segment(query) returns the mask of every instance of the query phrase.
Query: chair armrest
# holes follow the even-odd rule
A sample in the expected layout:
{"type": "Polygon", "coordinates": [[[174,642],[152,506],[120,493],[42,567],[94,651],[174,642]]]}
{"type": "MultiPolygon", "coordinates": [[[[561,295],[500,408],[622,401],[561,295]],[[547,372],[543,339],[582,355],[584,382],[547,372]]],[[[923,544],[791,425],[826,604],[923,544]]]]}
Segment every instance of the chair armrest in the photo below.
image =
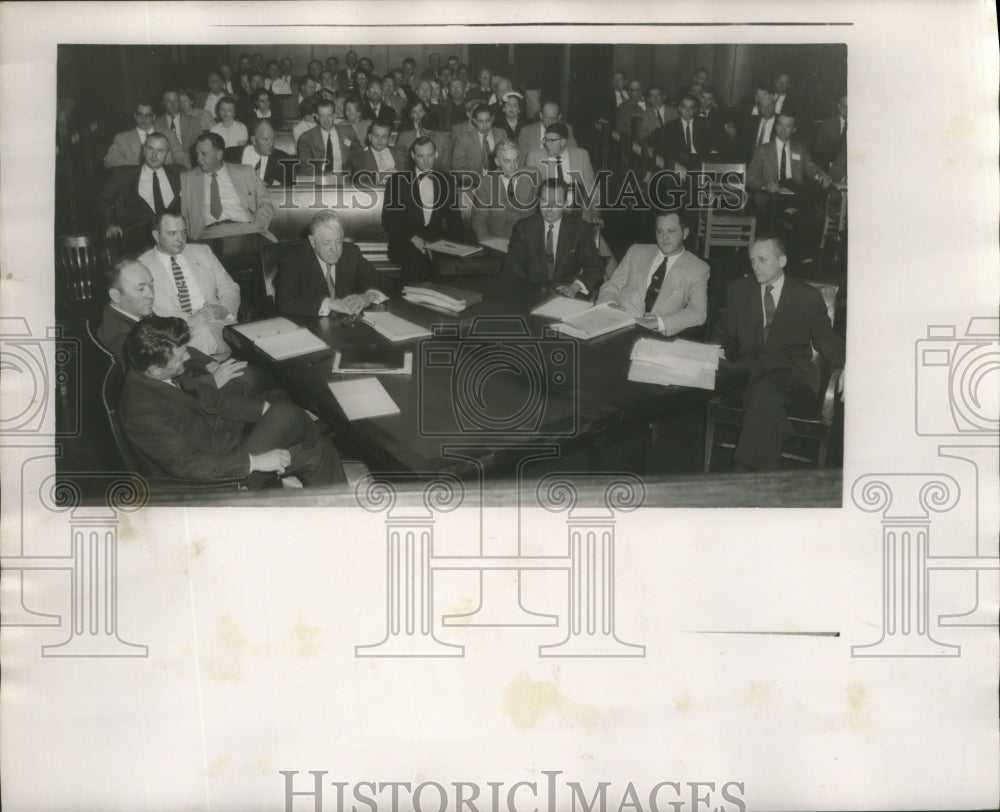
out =
{"type": "Polygon", "coordinates": [[[843,369],[835,369],[831,374],[826,388],[823,397],[821,408],[821,421],[825,424],[830,425],[833,421],[837,396],[837,389],[840,380],[843,373],[843,369]]]}

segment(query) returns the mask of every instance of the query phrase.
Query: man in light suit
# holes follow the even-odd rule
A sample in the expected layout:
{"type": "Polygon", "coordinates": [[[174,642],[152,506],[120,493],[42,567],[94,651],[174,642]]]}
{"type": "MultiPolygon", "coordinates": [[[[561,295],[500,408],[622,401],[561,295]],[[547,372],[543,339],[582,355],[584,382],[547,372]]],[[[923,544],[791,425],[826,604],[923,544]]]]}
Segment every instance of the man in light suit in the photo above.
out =
{"type": "Polygon", "coordinates": [[[678,211],[658,213],[655,219],[656,245],[641,244],[630,247],[621,263],[601,288],[597,303],[614,303],[636,318],[639,325],[670,336],[703,324],[707,317],[707,285],[709,277],[709,265],[685,249],[684,242],[689,232],[678,211]]]}
{"type": "MultiPolygon", "coordinates": [[[[545,131],[547,127],[562,120],[560,108],[557,103],[550,101],[543,104],[540,111],[540,120],[532,124],[526,125],[519,134],[517,141],[522,157],[526,158],[532,151],[544,149],[544,141],[545,131]]],[[[575,138],[572,126],[567,124],[568,133],[567,146],[575,149],[578,145],[575,138]]]]}
{"type": "Polygon", "coordinates": [[[140,101],[134,110],[135,128],[116,134],[113,141],[103,159],[103,164],[106,170],[121,166],[137,166],[141,159],[146,137],[153,132],[160,132],[167,137],[171,158],[169,162],[185,167],[190,167],[190,160],[185,153],[178,138],[168,130],[164,131],[154,127],[154,115],[152,105],[140,101]]]}
{"type": "Polygon", "coordinates": [[[496,168],[493,154],[497,145],[506,139],[503,130],[493,126],[493,114],[488,106],[482,104],[476,108],[473,118],[474,131],[461,132],[456,139],[452,148],[451,169],[458,171],[478,172],[483,175],[496,168]]]}
{"type": "Polygon", "coordinates": [[[519,149],[513,141],[503,140],[495,146],[494,157],[500,171],[488,173],[476,188],[471,198],[472,208],[471,225],[477,240],[502,240],[505,246],[509,242],[515,224],[532,213],[535,201],[535,177],[531,171],[521,169],[519,149]]]}
{"type": "Polygon", "coordinates": [[[179,94],[177,90],[165,90],[160,101],[164,111],[154,122],[154,130],[169,132],[178,138],[184,155],[189,160],[183,166],[190,168],[190,157],[196,141],[203,129],[199,120],[195,116],[181,112],[179,94]]]}
{"type": "Polygon", "coordinates": [[[227,163],[240,164],[252,167],[265,186],[292,185],[294,166],[298,159],[274,147],[275,133],[273,125],[266,119],[258,119],[250,125],[250,145],[227,148],[224,152],[224,158],[227,163]]]}
{"type": "Polygon", "coordinates": [[[582,208],[584,220],[594,223],[601,221],[596,209],[600,206],[600,194],[595,182],[595,174],[587,151],[581,148],[572,148],[568,146],[569,130],[564,122],[557,122],[546,128],[544,140],[544,149],[531,151],[525,163],[526,167],[536,172],[541,180],[554,179],[567,183],[572,193],[572,205],[582,208]]]}
{"type": "Polygon", "coordinates": [[[265,186],[252,167],[225,163],[223,159],[225,149],[223,139],[215,133],[204,133],[196,140],[197,166],[181,176],[181,211],[187,221],[190,239],[209,239],[237,234],[259,233],[274,243],[278,240],[267,230],[275,211],[265,186]]]}
{"type": "Polygon", "coordinates": [[[673,106],[666,104],[663,87],[654,84],[648,89],[646,108],[637,116],[639,120],[638,140],[644,143],[648,143],[655,132],[678,117],[678,112],[673,106]]]}
{"type": "Polygon", "coordinates": [[[191,345],[218,360],[226,359],[231,353],[224,341],[222,333],[225,325],[235,323],[240,303],[240,288],[228,274],[208,246],[187,243],[187,230],[185,218],[179,215],[166,213],[155,217],[153,223],[154,248],[140,256],[139,260],[153,275],[155,295],[153,310],[159,316],[178,316],[186,321],[192,333],[191,345]]]}
{"type": "Polygon", "coordinates": [[[316,116],[317,126],[302,133],[296,144],[297,155],[299,159],[300,173],[308,177],[313,176],[319,166],[320,174],[326,175],[337,174],[349,174],[352,168],[350,146],[344,130],[336,126],[336,107],[334,102],[324,99],[316,103],[316,116]]]}
{"type": "Polygon", "coordinates": [[[356,149],[352,159],[355,184],[360,174],[364,174],[369,183],[382,184],[392,172],[407,171],[407,156],[404,149],[396,145],[389,146],[392,124],[384,120],[374,120],[368,132],[368,147],[356,149]]]}

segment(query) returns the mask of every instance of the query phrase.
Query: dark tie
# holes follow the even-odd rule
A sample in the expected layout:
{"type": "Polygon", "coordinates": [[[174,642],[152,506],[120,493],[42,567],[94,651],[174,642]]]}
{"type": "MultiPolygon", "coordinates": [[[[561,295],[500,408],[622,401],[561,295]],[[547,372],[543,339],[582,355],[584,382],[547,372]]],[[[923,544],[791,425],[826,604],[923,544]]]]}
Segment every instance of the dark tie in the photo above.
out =
{"type": "Polygon", "coordinates": [[[765,343],[767,340],[770,328],[773,321],[775,310],[775,302],[773,296],[773,285],[765,285],[764,304],[764,326],[763,330],[765,343]]]}
{"type": "Polygon", "coordinates": [[[331,134],[328,134],[326,144],[326,154],[325,158],[326,162],[325,167],[326,171],[332,173],[334,170],[334,160],[331,134]]]}
{"type": "Polygon", "coordinates": [[[259,158],[255,165],[255,172],[259,175],[261,170],[262,162],[261,158],[260,160],[259,158]]]}
{"type": "Polygon", "coordinates": [[[217,173],[211,173],[210,200],[210,212],[212,217],[217,220],[221,219],[223,212],[223,206],[221,200],[221,196],[217,173]]]}
{"type": "Polygon", "coordinates": [[[335,269],[335,265],[327,265],[327,271],[325,275],[328,290],[330,298],[332,299],[336,298],[335,279],[334,273],[335,269]]]}
{"type": "Polygon", "coordinates": [[[178,299],[181,309],[186,313],[192,313],[190,297],[183,273],[179,265],[175,256],[171,256],[171,268],[177,291],[178,299]]]}
{"type": "Polygon", "coordinates": [[[562,157],[558,156],[556,160],[557,179],[561,182],[565,183],[565,179],[563,170],[562,157]]]}
{"type": "Polygon", "coordinates": [[[764,136],[766,124],[765,120],[761,119],[758,136],[757,143],[756,145],[759,146],[764,143],[764,136]]]}
{"type": "Polygon", "coordinates": [[[172,132],[176,135],[177,131],[175,124],[175,120],[174,118],[170,118],[170,128],[172,132]]]}
{"type": "Polygon", "coordinates": [[[555,258],[553,228],[555,227],[551,224],[548,225],[545,241],[545,259],[548,271],[547,278],[551,279],[553,275],[555,258]]]}
{"type": "Polygon", "coordinates": [[[661,127],[665,124],[664,123],[663,117],[661,112],[658,108],[656,112],[656,113],[659,123],[661,127]]]}
{"type": "Polygon", "coordinates": [[[164,212],[165,208],[158,176],[158,172],[153,171],[153,187],[152,189],[154,205],[154,213],[159,214],[164,212]]]}
{"type": "Polygon", "coordinates": [[[691,131],[691,122],[684,122],[685,134],[685,140],[686,146],[688,153],[693,153],[694,151],[692,144],[691,131]]]}
{"type": "Polygon", "coordinates": [[[515,198],[515,178],[511,177],[508,182],[507,189],[507,195],[508,201],[513,201],[515,198]]]}
{"type": "Polygon", "coordinates": [[[487,171],[490,167],[490,152],[487,140],[487,136],[483,134],[482,139],[483,161],[483,169],[487,171]]]}
{"type": "Polygon", "coordinates": [[[658,296],[663,282],[665,278],[667,267],[667,258],[666,256],[653,274],[650,281],[646,294],[644,306],[646,314],[651,312],[658,296]]]}
{"type": "Polygon", "coordinates": [[[783,183],[787,182],[788,178],[786,166],[787,152],[787,142],[785,142],[782,147],[780,168],[779,173],[779,182],[783,183]]]}

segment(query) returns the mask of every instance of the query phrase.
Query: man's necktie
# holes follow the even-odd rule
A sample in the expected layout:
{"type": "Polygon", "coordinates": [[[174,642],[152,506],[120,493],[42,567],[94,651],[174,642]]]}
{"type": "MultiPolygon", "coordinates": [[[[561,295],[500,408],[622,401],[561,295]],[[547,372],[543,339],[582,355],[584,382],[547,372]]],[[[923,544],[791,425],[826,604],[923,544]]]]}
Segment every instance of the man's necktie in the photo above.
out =
{"type": "Polygon", "coordinates": [[[174,118],[170,118],[170,128],[172,132],[176,135],[177,133],[177,129],[175,125],[175,120],[174,118]]]}
{"type": "Polygon", "coordinates": [[[326,264],[327,270],[325,275],[329,296],[332,299],[336,298],[335,279],[335,265],[326,264]]]}
{"type": "Polygon", "coordinates": [[[556,158],[556,163],[557,179],[561,182],[565,183],[565,178],[563,168],[562,159],[561,155],[556,158]]]}
{"type": "Polygon", "coordinates": [[[171,268],[177,291],[178,301],[183,312],[188,313],[192,312],[190,296],[184,276],[175,256],[171,256],[171,268]]]}
{"type": "Polygon", "coordinates": [[[766,128],[766,122],[762,119],[759,125],[759,131],[757,140],[756,144],[759,148],[764,142],[764,135],[766,128]]]}
{"type": "Polygon", "coordinates": [[[779,182],[784,183],[788,180],[787,167],[786,169],[787,151],[787,142],[785,142],[782,147],[780,163],[779,178],[779,182]]]}
{"type": "Polygon", "coordinates": [[[552,224],[548,224],[545,240],[545,259],[548,271],[547,278],[550,279],[553,277],[555,256],[554,245],[554,238],[553,231],[554,227],[552,224]]]}
{"type": "Polygon", "coordinates": [[[660,127],[664,126],[664,121],[662,113],[660,109],[657,109],[656,112],[660,127]]]}
{"type": "Polygon", "coordinates": [[[326,142],[325,165],[325,171],[332,173],[334,170],[334,159],[332,141],[332,135],[328,133],[326,142]]]}
{"type": "Polygon", "coordinates": [[[508,201],[513,201],[515,198],[515,178],[511,177],[508,182],[507,189],[507,195],[508,201]]]}
{"type": "Polygon", "coordinates": [[[220,188],[218,180],[217,173],[213,172],[211,175],[210,196],[210,213],[213,218],[217,220],[221,219],[223,212],[223,205],[222,205],[220,188]]]}
{"type": "Polygon", "coordinates": [[[684,122],[685,136],[686,149],[689,154],[694,152],[692,144],[691,131],[691,122],[684,122]]]}
{"type": "Polygon", "coordinates": [[[262,160],[260,159],[259,158],[255,165],[255,172],[260,176],[261,174],[262,160]]]}
{"type": "Polygon", "coordinates": [[[158,172],[154,170],[153,174],[152,185],[152,190],[154,205],[154,214],[160,214],[164,212],[165,208],[164,202],[159,181],[158,172]]]}
{"type": "Polygon", "coordinates": [[[490,162],[491,156],[488,141],[488,136],[483,134],[482,139],[483,161],[483,170],[487,172],[490,168],[490,162]]]}
{"type": "Polygon", "coordinates": [[[773,321],[775,310],[775,302],[773,296],[773,286],[768,284],[765,288],[764,299],[764,326],[763,330],[765,343],[767,340],[770,328],[773,321]]]}
{"type": "Polygon", "coordinates": [[[654,306],[665,278],[667,267],[667,259],[665,256],[663,260],[652,275],[646,294],[644,306],[646,314],[651,312],[654,306]]]}

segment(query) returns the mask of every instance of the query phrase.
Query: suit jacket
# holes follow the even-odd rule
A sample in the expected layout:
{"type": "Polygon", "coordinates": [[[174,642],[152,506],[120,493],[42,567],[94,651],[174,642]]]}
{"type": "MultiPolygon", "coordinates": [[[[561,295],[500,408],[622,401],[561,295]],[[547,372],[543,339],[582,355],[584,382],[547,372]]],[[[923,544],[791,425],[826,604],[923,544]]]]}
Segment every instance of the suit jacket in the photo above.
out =
{"type": "MultiPolygon", "coordinates": [[[[571,168],[566,180],[569,185],[577,189],[575,204],[581,206],[589,214],[600,202],[599,190],[596,186],[594,171],[587,151],[581,148],[566,147],[566,152],[568,156],[571,168]],[[585,195],[581,196],[581,192],[592,196],[588,205],[585,195]]],[[[538,175],[540,183],[558,176],[555,160],[550,158],[544,150],[533,150],[525,162],[526,168],[534,170],[538,175]]]]}
{"type": "MultiPolygon", "coordinates": [[[[483,172],[483,159],[482,138],[477,129],[460,134],[455,140],[452,148],[451,169],[478,172],[483,172]]],[[[504,130],[494,127],[491,131],[494,147],[506,138],[504,130]]],[[[491,152],[488,169],[497,168],[491,152]]]]}
{"type": "Polygon", "coordinates": [[[662,127],[679,118],[679,115],[675,107],[669,104],[664,104],[662,112],[664,122],[662,126],[656,112],[647,104],[645,110],[639,111],[637,118],[639,119],[638,132],[638,140],[644,143],[649,141],[653,133],[662,127]]]}
{"type": "MultiPolygon", "coordinates": [[[[180,130],[177,136],[185,155],[190,155],[197,139],[204,130],[198,118],[193,115],[185,113],[179,113],[180,125],[180,130]]],[[[163,132],[170,132],[170,122],[166,114],[162,114],[154,120],[154,129],[163,132]]]]}
{"type": "MultiPolygon", "coordinates": [[[[645,115],[645,111],[648,105],[644,103],[641,107],[638,102],[631,99],[616,108],[615,112],[614,125],[615,129],[623,135],[631,138],[633,130],[633,119],[640,119],[645,115]]],[[[638,130],[641,125],[636,125],[636,134],[638,130]]]]}
{"type": "MultiPolygon", "coordinates": [[[[325,161],[326,153],[326,136],[318,125],[304,132],[299,138],[296,145],[297,156],[300,164],[300,171],[307,175],[312,176],[315,167],[308,161],[313,160],[325,161]]],[[[335,126],[334,130],[339,139],[342,161],[342,171],[348,175],[351,171],[351,153],[349,141],[357,140],[353,138],[341,127],[335,126]]]]}
{"type": "Polygon", "coordinates": [[[354,148],[356,144],[362,147],[367,143],[367,138],[368,132],[371,126],[371,120],[362,118],[355,125],[348,122],[336,125],[336,129],[341,136],[343,142],[348,144],[348,148],[354,148]]]}
{"type": "MultiPolygon", "coordinates": [[[[425,131],[425,134],[432,138],[437,148],[438,159],[435,165],[435,169],[446,172],[452,168],[452,139],[448,133],[441,131],[425,131]]],[[[407,158],[407,167],[412,168],[412,162],[409,155],[411,146],[418,136],[415,130],[408,130],[399,133],[396,145],[405,151],[407,158]]]]}
{"type": "MultiPolygon", "coordinates": [[[[755,152],[747,170],[746,184],[748,189],[752,191],[760,190],[769,183],[779,181],[779,158],[776,139],[770,143],[761,145],[755,152]]],[[[813,161],[804,143],[793,138],[788,140],[788,150],[790,154],[791,174],[789,180],[791,187],[801,186],[808,180],[814,180],[816,175],[823,171],[813,161]]]]}
{"type": "MultiPolygon", "coordinates": [[[[103,159],[103,164],[106,169],[110,169],[120,166],[133,166],[139,164],[143,151],[143,146],[136,128],[115,134],[113,141],[103,159]]],[[[177,137],[168,130],[164,131],[154,127],[153,130],[167,137],[170,157],[169,163],[181,165],[186,168],[191,166],[190,159],[177,137]]]]}
{"type": "Polygon", "coordinates": [[[385,124],[392,125],[397,116],[397,112],[395,108],[384,100],[380,103],[378,111],[376,111],[367,96],[363,102],[361,111],[362,119],[372,122],[379,121],[385,124]]]}
{"type": "Polygon", "coordinates": [[[820,370],[812,361],[814,346],[833,369],[842,368],[845,362],[843,341],[834,333],[821,293],[810,285],[785,275],[782,291],[766,341],[763,332],[763,313],[761,287],[752,276],[735,280],[727,286],[724,308],[712,332],[712,341],[722,345],[728,359],[746,366],[751,372],[751,381],[768,370],[779,368],[792,369],[816,393],[820,387],[820,370]]]}
{"type": "Polygon", "coordinates": [[[337,82],[337,89],[346,92],[354,88],[356,74],[358,69],[354,68],[354,73],[349,76],[349,71],[347,67],[339,69],[335,74],[335,78],[337,82]]]}
{"type": "Polygon", "coordinates": [[[706,157],[713,151],[718,149],[716,134],[705,120],[696,118],[691,121],[693,145],[696,151],[694,157],[689,153],[685,139],[682,120],[678,117],[654,132],[651,141],[659,153],[666,156],[669,168],[673,166],[674,162],[679,162],[685,165],[706,157]]]}
{"type": "MultiPolygon", "coordinates": [[[[293,316],[316,316],[324,299],[329,296],[325,271],[311,245],[306,241],[297,248],[282,255],[279,260],[275,284],[276,305],[280,314],[293,316]]],[[[343,243],[343,252],[335,267],[334,276],[338,298],[357,293],[362,293],[373,288],[388,294],[388,283],[361,253],[357,246],[351,243],[343,243]]]]}
{"type": "MultiPolygon", "coordinates": [[[[650,313],[662,318],[664,335],[673,335],[686,329],[704,324],[707,317],[707,285],[709,277],[709,265],[690,252],[685,251],[674,262],[665,278],[650,313]]],[[[648,287],[647,279],[653,260],[662,261],[663,256],[656,244],[638,244],[629,248],[621,263],[601,288],[597,303],[616,302],[632,315],[637,317],[645,314],[645,300],[648,287]]]]}
{"type": "Polygon", "coordinates": [[[499,238],[510,239],[515,224],[531,214],[534,209],[534,177],[529,173],[520,173],[516,176],[514,189],[516,202],[509,200],[507,191],[508,181],[498,170],[488,174],[477,188],[471,198],[472,208],[471,223],[476,239],[499,238]]]}
{"type": "Polygon", "coordinates": [[[538,212],[515,223],[503,266],[504,272],[532,282],[557,284],[570,283],[579,279],[592,294],[603,277],[605,263],[598,254],[592,226],[574,214],[564,214],[561,223],[555,253],[554,269],[550,279],[545,259],[545,239],[546,223],[538,212]]]}
{"type": "MultiPolygon", "coordinates": [[[[761,116],[751,116],[738,124],[736,140],[739,152],[749,163],[757,149],[757,138],[761,120],[761,116]]],[[[770,135],[764,143],[769,143],[775,136],[774,128],[776,124],[777,117],[771,127],[770,135]]]]}
{"type": "MultiPolygon", "coordinates": [[[[252,167],[227,163],[226,168],[242,204],[252,219],[247,231],[254,230],[267,235],[269,225],[274,214],[274,208],[271,202],[266,188],[252,167]]],[[[203,238],[206,234],[206,219],[204,185],[207,177],[200,168],[195,168],[181,175],[182,212],[187,220],[189,238],[195,240],[203,238]]]]}
{"type": "Polygon", "coordinates": [[[814,149],[815,160],[825,167],[829,167],[831,163],[838,155],[842,151],[846,150],[846,133],[841,135],[841,119],[838,115],[823,121],[817,133],[814,149]]]}
{"type": "MultiPolygon", "coordinates": [[[[517,138],[519,149],[523,158],[526,158],[531,152],[539,149],[543,149],[542,142],[544,127],[541,121],[524,126],[517,138]]],[[[569,132],[569,136],[567,140],[567,148],[574,148],[578,146],[572,126],[567,125],[569,132]]]]}
{"type": "MultiPolygon", "coordinates": [[[[353,178],[357,178],[360,172],[374,173],[378,172],[378,166],[370,146],[362,148],[355,148],[352,156],[353,178]]],[[[395,165],[394,171],[408,171],[408,153],[397,145],[387,146],[395,165]]],[[[380,183],[384,181],[386,176],[381,176],[376,180],[380,183]]]]}
{"type": "MultiPolygon", "coordinates": [[[[281,162],[297,163],[297,159],[282,150],[275,148],[270,156],[266,166],[263,180],[264,186],[285,185],[286,171],[281,162]]],[[[241,164],[246,146],[228,147],[224,152],[224,161],[231,164],[241,164]]],[[[253,169],[253,164],[243,164],[249,166],[253,169]]]]}
{"type": "Polygon", "coordinates": [[[429,223],[425,225],[414,172],[394,173],[388,180],[381,218],[382,225],[388,235],[390,259],[415,235],[427,240],[434,240],[447,236],[454,240],[463,240],[464,232],[461,216],[458,208],[454,183],[449,175],[435,170],[432,174],[437,190],[436,198],[441,202],[432,211],[429,223]]]}
{"type": "Polygon", "coordinates": [[[243,448],[242,433],[245,425],[260,420],[265,399],[243,397],[215,388],[212,377],[186,372],[175,379],[177,387],[131,369],[126,375],[119,411],[124,429],[131,442],[157,467],[170,476],[198,479],[248,475],[250,465],[249,453],[243,448]]]}
{"type": "Polygon", "coordinates": [[[520,112],[513,128],[509,123],[505,114],[501,113],[499,117],[495,118],[495,123],[505,134],[506,138],[517,143],[521,132],[528,123],[526,116],[520,112]]]}
{"type": "MultiPolygon", "coordinates": [[[[98,340],[110,351],[115,355],[123,366],[127,366],[128,362],[124,354],[124,345],[127,335],[138,322],[113,306],[109,303],[105,306],[102,316],[102,321],[96,332],[98,340]]],[[[212,358],[193,347],[189,347],[190,360],[185,363],[185,368],[198,374],[207,374],[207,365],[213,362],[212,358]]]]}
{"type": "MultiPolygon", "coordinates": [[[[125,232],[145,227],[145,231],[150,231],[154,210],[140,195],[138,189],[139,178],[142,166],[117,166],[95,198],[101,223],[106,228],[115,224],[125,232]]],[[[174,196],[168,210],[175,214],[181,212],[181,167],[174,165],[163,165],[162,170],[166,176],[174,196]]]]}

